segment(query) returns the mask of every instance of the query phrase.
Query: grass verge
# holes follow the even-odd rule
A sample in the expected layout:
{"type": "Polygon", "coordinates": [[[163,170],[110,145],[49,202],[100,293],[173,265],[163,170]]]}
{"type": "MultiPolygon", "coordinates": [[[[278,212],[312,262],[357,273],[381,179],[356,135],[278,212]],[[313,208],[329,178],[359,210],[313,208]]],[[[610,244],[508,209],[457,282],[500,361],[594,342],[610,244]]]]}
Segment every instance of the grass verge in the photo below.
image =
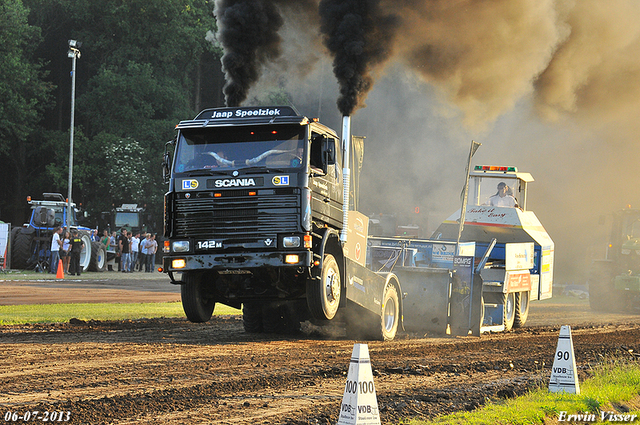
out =
{"type": "Polygon", "coordinates": [[[432,421],[411,420],[407,423],[413,425],[432,425],[436,424],[469,425],[499,424],[520,425],[571,423],[612,423],[609,417],[602,420],[602,414],[628,415],[626,420],[614,421],[620,423],[640,423],[640,363],[633,361],[615,359],[598,365],[592,369],[592,377],[581,383],[581,394],[550,393],[546,388],[534,389],[524,396],[499,402],[490,402],[482,408],[472,412],[457,413],[439,417],[432,421]],[[590,420],[570,420],[569,414],[593,414],[595,416],[585,418],[590,420]]]}
{"type": "MultiPolygon", "coordinates": [[[[129,320],[146,318],[169,317],[185,317],[181,302],[166,302],[164,303],[88,303],[66,304],[45,304],[0,306],[0,325],[7,325],[31,323],[62,323],[67,322],[72,318],[84,320],[129,320]]],[[[217,304],[213,314],[217,315],[240,314],[240,310],[217,304]]]]}

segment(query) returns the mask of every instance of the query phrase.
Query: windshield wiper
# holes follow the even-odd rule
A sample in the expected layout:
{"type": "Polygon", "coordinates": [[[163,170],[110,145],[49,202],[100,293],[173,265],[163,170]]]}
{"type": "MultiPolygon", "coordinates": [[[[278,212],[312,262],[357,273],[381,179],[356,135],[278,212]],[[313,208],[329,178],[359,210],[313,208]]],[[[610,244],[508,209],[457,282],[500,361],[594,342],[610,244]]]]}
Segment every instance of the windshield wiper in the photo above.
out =
{"type": "Polygon", "coordinates": [[[276,168],[268,168],[265,166],[254,166],[250,167],[245,167],[238,170],[246,174],[268,173],[275,172],[279,173],[283,173],[286,172],[282,169],[276,168]]]}

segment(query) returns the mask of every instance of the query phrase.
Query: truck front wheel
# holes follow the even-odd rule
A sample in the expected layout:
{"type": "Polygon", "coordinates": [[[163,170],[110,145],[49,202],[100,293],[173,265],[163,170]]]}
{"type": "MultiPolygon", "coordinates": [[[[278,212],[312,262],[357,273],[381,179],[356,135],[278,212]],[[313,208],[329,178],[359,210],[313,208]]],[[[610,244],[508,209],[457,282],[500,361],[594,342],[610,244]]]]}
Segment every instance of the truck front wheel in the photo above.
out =
{"type": "Polygon", "coordinates": [[[181,297],[183,308],[188,320],[195,323],[207,322],[211,318],[215,305],[215,300],[209,296],[206,292],[202,273],[190,272],[183,273],[183,283],[181,286],[181,297]]]}
{"type": "Polygon", "coordinates": [[[322,320],[330,320],[334,318],[338,310],[341,294],[341,284],[340,271],[333,255],[328,254],[324,257],[320,279],[309,279],[307,282],[307,301],[310,312],[315,319],[322,320]]]}

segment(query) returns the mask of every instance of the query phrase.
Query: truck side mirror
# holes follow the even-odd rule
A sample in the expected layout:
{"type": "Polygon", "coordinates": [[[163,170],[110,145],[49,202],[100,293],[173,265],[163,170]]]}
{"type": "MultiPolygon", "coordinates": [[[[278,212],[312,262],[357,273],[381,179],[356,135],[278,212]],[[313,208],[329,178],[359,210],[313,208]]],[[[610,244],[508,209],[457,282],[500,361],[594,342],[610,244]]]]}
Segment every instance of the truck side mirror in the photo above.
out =
{"type": "Polygon", "coordinates": [[[323,143],[323,161],[325,166],[334,165],[336,160],[335,149],[335,140],[331,139],[324,138],[323,143]]]}
{"type": "Polygon", "coordinates": [[[169,183],[170,176],[171,172],[171,157],[168,150],[168,145],[174,145],[175,141],[171,140],[165,144],[165,151],[163,157],[162,163],[163,175],[163,180],[165,184],[169,183]]]}

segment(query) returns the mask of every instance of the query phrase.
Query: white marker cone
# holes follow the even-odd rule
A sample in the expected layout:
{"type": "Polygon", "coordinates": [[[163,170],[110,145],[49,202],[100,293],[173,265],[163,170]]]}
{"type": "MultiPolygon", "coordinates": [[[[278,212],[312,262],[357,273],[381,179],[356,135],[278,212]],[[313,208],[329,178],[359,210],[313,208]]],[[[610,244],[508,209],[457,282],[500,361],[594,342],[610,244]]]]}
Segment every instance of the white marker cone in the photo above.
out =
{"type": "Polygon", "coordinates": [[[340,411],[340,415],[337,424],[342,425],[381,425],[380,421],[378,407],[369,354],[367,344],[354,344],[352,355],[350,362],[346,385],[340,411]]]}
{"type": "Polygon", "coordinates": [[[572,339],[570,326],[566,325],[561,327],[559,338],[553,364],[549,387],[549,392],[562,392],[580,394],[580,391],[572,339]]]}

